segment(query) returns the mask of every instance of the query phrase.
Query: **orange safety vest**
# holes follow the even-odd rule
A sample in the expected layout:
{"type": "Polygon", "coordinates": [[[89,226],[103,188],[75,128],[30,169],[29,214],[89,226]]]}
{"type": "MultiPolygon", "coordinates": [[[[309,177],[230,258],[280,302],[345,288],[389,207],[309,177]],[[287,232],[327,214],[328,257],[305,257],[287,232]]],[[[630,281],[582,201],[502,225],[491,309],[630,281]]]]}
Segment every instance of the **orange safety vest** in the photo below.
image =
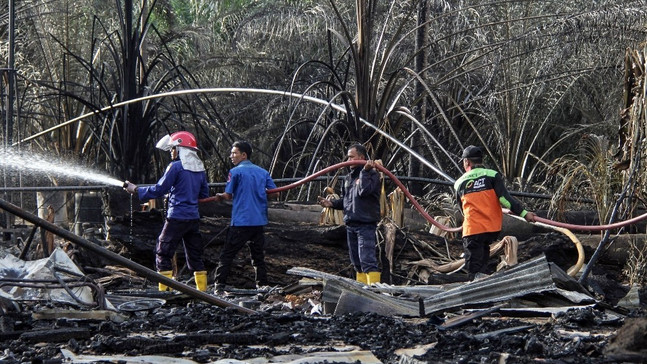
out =
{"type": "Polygon", "coordinates": [[[501,208],[502,206],[523,217],[527,213],[519,201],[511,197],[499,173],[493,170],[479,167],[468,171],[455,182],[456,197],[464,216],[463,227],[463,237],[484,233],[501,231],[502,227],[503,214],[501,208]]]}

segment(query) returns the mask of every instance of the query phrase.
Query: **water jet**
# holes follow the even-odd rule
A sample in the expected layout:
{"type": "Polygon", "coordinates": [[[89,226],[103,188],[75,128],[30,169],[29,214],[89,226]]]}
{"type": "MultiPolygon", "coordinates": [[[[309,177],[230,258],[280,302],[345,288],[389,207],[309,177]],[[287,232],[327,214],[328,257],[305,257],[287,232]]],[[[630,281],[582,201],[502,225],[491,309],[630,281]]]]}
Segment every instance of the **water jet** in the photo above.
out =
{"type": "Polygon", "coordinates": [[[32,172],[37,173],[51,174],[55,175],[100,183],[109,186],[122,187],[124,182],[122,181],[88,169],[82,166],[68,164],[53,160],[47,157],[35,154],[29,154],[17,152],[10,149],[4,149],[2,158],[0,158],[0,167],[8,169],[12,169],[26,173],[32,172]]]}

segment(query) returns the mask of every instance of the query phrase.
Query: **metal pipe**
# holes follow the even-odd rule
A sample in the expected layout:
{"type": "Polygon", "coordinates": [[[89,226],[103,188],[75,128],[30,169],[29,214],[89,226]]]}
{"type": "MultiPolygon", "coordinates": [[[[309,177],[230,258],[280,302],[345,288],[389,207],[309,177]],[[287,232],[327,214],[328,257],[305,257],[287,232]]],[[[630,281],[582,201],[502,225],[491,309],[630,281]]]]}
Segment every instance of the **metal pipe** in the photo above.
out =
{"type": "MultiPolygon", "coordinates": [[[[335,104],[330,101],[321,99],[306,95],[284,91],[249,88],[202,88],[200,89],[192,89],[171,91],[122,101],[79,116],[37,133],[12,144],[14,146],[20,144],[47,134],[52,131],[80,120],[109,110],[134,103],[163,97],[202,93],[230,93],[234,92],[267,94],[285,96],[320,104],[344,113],[348,113],[344,106],[335,104]]],[[[395,143],[418,159],[427,166],[450,182],[456,181],[440,169],[432,164],[423,157],[403,143],[374,125],[359,117],[359,121],[395,143]]]]}
{"type": "MultiPolygon", "coordinates": [[[[85,186],[70,186],[46,186],[0,187],[0,192],[33,192],[56,191],[100,191],[109,188],[117,188],[114,186],[105,185],[85,186]]],[[[453,184],[447,181],[429,178],[421,177],[395,176],[401,181],[409,181],[420,182],[439,185],[452,186],[453,184]]],[[[555,196],[552,195],[513,191],[509,191],[512,196],[550,200],[555,196]]],[[[277,184],[284,183],[291,183],[298,182],[304,178],[277,178],[272,180],[277,184]]],[[[308,179],[309,182],[316,181],[326,182],[330,180],[330,177],[321,176],[314,178],[308,179]]],[[[208,183],[210,188],[219,188],[227,186],[225,182],[208,183]]],[[[594,203],[593,199],[581,199],[569,198],[568,201],[577,201],[583,203],[594,203]]],[[[152,185],[150,184],[136,184],[141,187],[152,185]]]]}
{"type": "Polygon", "coordinates": [[[203,292],[182,283],[159,274],[155,271],[143,266],[95,244],[32,214],[27,212],[3,199],[0,199],[0,208],[12,214],[20,217],[42,228],[83,247],[106,258],[132,270],[150,280],[157,283],[161,283],[195,298],[222,307],[232,307],[243,313],[256,313],[256,311],[236,305],[203,292]]]}
{"type": "Polygon", "coordinates": [[[9,0],[8,6],[9,14],[8,45],[8,63],[7,78],[8,84],[6,117],[5,124],[5,146],[10,146],[13,142],[13,134],[14,124],[13,120],[14,116],[14,107],[16,75],[15,66],[15,0],[9,0]]]}

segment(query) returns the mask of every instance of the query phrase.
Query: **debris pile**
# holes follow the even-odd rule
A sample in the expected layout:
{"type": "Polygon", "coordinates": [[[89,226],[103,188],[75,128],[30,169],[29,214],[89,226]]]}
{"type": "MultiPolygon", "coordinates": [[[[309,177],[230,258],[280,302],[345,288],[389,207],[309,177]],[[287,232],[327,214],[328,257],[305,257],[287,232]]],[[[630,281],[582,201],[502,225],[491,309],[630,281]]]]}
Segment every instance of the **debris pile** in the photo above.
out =
{"type": "Polygon", "coordinates": [[[50,362],[65,355],[77,364],[85,357],[109,361],[132,357],[150,356],[180,358],[200,363],[215,362],[224,358],[250,361],[254,358],[265,358],[270,363],[274,357],[289,355],[303,359],[322,352],[345,354],[345,358],[338,357],[335,362],[390,363],[405,361],[411,363],[448,362],[492,362],[497,361],[514,363],[533,362],[537,359],[583,363],[598,362],[602,359],[643,362],[645,337],[645,317],[633,318],[606,312],[594,307],[572,309],[549,316],[526,318],[509,316],[499,311],[490,311],[485,315],[472,317],[457,325],[443,326],[444,317],[414,318],[354,312],[341,315],[312,315],[282,306],[270,305],[271,309],[250,316],[184,298],[157,307],[106,317],[81,317],[49,307],[51,313],[48,317],[32,314],[47,308],[43,306],[30,307],[30,312],[5,313],[2,318],[3,362],[50,362]],[[610,341],[617,344],[611,349],[610,341]]]}
{"type": "MultiPolygon", "coordinates": [[[[101,295],[93,294],[92,299],[105,301],[104,306],[54,298],[72,284],[73,275],[50,287],[40,288],[38,296],[21,291],[7,282],[8,276],[22,277],[23,262],[3,254],[0,329],[0,362],[87,363],[103,361],[122,362],[232,363],[238,361],[248,363],[308,362],[363,363],[497,362],[522,363],[535,361],[589,363],[608,361],[644,362],[647,321],[643,288],[639,288],[633,300],[621,300],[630,289],[612,278],[614,272],[599,270],[591,276],[604,295],[593,294],[566,273],[578,254],[569,241],[547,232],[519,242],[519,263],[467,284],[462,274],[430,273],[408,263],[426,258],[421,251],[458,252],[461,246],[429,234],[400,231],[394,235],[395,254],[386,266],[390,283],[367,287],[349,278],[347,252],[341,235],[334,229],[305,224],[273,223],[267,228],[267,261],[273,286],[261,292],[252,287],[252,269],[243,253],[235,262],[236,279],[219,299],[227,302],[229,306],[214,305],[185,292],[158,292],[155,282],[128,269],[75,255],[76,266],[63,269],[68,273],[77,270],[86,274],[75,278],[102,288],[101,295]],[[422,275],[429,284],[419,284],[422,275]]],[[[152,265],[152,252],[141,253],[142,242],[154,242],[158,230],[151,226],[150,217],[140,217],[147,228],[127,239],[114,231],[110,241],[101,244],[143,264],[152,265]]],[[[206,255],[213,271],[227,219],[204,219],[203,226],[207,248],[206,255]]],[[[56,268],[63,259],[47,257],[29,264],[56,268]]],[[[178,284],[193,285],[189,274],[179,269],[178,284]]],[[[45,269],[55,273],[52,280],[60,280],[61,269],[45,269]]],[[[208,294],[214,295],[212,282],[208,294]]]]}

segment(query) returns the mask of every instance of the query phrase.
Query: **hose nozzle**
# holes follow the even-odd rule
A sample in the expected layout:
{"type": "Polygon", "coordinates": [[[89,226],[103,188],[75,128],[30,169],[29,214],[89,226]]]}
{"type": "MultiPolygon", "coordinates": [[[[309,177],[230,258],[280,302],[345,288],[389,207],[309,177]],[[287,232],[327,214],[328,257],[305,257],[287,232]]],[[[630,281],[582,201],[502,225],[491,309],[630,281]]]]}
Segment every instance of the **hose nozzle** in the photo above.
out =
{"type": "Polygon", "coordinates": [[[122,186],[123,188],[127,188],[127,187],[130,182],[126,180],[127,181],[124,181],[122,186]]]}

